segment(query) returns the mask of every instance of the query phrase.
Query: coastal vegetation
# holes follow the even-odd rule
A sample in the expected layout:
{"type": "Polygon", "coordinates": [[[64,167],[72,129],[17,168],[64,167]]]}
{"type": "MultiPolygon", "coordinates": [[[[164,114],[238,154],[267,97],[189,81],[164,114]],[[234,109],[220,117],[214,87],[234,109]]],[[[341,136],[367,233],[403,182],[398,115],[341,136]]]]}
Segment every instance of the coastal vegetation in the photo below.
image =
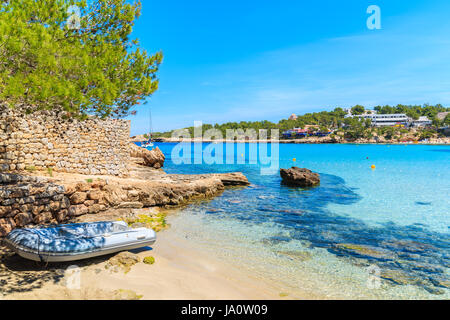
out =
{"type": "Polygon", "coordinates": [[[27,166],[26,165],[25,170],[29,172],[33,172],[36,171],[36,167],[34,166],[27,166]]]}
{"type": "Polygon", "coordinates": [[[37,110],[61,110],[71,117],[84,118],[90,115],[105,117],[120,117],[128,115],[133,107],[142,103],[159,88],[156,74],[163,57],[161,52],[150,54],[140,47],[139,41],[131,37],[132,28],[141,11],[141,1],[130,2],[125,0],[55,0],[12,0],[0,2],[0,100],[12,107],[23,105],[26,112],[33,112],[37,110]]]}
{"type": "Polygon", "coordinates": [[[144,227],[153,229],[156,232],[158,232],[166,228],[167,228],[166,217],[165,213],[161,212],[156,212],[158,213],[142,214],[136,217],[132,217],[123,219],[130,227],[144,227]]]}
{"type": "MultiPolygon", "coordinates": [[[[261,121],[253,121],[229,122],[221,124],[203,124],[202,129],[203,133],[210,129],[216,129],[220,131],[223,137],[226,137],[226,132],[229,128],[233,130],[240,129],[244,130],[253,129],[257,132],[261,129],[269,130],[268,135],[270,135],[270,129],[276,129],[283,131],[298,128],[307,129],[312,132],[326,132],[333,131],[332,137],[336,135],[341,135],[347,139],[354,140],[361,138],[369,139],[375,136],[382,136],[389,140],[402,137],[410,133],[409,129],[401,127],[387,127],[375,128],[371,126],[371,121],[367,119],[363,119],[346,117],[348,113],[342,108],[338,107],[331,111],[325,111],[309,113],[297,116],[296,119],[283,119],[276,123],[267,120],[261,121]]],[[[351,114],[358,115],[375,111],[380,114],[403,113],[413,119],[417,119],[421,116],[425,116],[432,120],[433,126],[426,128],[420,128],[414,132],[414,139],[425,139],[437,135],[439,126],[446,126],[450,125],[450,114],[446,116],[442,121],[437,118],[438,113],[443,112],[449,112],[450,108],[446,108],[439,104],[435,105],[399,105],[395,106],[377,106],[372,110],[368,110],[365,106],[357,105],[351,108],[351,114]]],[[[167,138],[171,137],[175,130],[167,132],[157,132],[152,135],[157,138],[162,137],[167,138]]],[[[194,134],[194,127],[187,127],[186,129],[192,137],[194,134]]]]}
{"type": "Polygon", "coordinates": [[[47,172],[50,177],[53,177],[53,168],[51,167],[47,167],[47,172]]]}

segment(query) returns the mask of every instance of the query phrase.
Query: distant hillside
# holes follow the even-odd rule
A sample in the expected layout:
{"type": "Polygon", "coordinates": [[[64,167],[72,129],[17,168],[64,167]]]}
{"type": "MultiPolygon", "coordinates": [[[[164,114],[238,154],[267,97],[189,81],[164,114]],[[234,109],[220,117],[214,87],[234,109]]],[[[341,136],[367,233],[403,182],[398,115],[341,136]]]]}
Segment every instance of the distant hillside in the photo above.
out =
{"type": "MultiPolygon", "coordinates": [[[[332,111],[327,111],[308,113],[296,117],[291,116],[290,119],[282,119],[277,124],[266,120],[260,121],[253,121],[229,122],[222,124],[203,124],[203,132],[212,128],[219,129],[225,138],[227,129],[254,129],[258,132],[259,129],[278,129],[282,131],[288,130],[294,128],[303,128],[308,125],[314,125],[319,126],[319,129],[324,131],[326,130],[342,128],[345,124],[349,131],[352,127],[359,126],[354,119],[344,117],[348,114],[348,111],[342,108],[336,108],[332,111]]],[[[373,110],[381,114],[402,113],[413,119],[417,119],[421,116],[426,116],[431,120],[435,126],[446,125],[450,125],[450,117],[448,116],[441,120],[437,118],[437,114],[443,112],[449,112],[450,108],[446,108],[439,104],[435,105],[399,105],[395,106],[376,106],[373,110]]],[[[351,113],[355,115],[366,113],[367,109],[364,106],[356,105],[350,109],[351,113]]],[[[155,132],[152,137],[171,137],[173,130],[166,132],[155,132]]],[[[187,129],[193,136],[194,127],[182,128],[187,129]]]]}

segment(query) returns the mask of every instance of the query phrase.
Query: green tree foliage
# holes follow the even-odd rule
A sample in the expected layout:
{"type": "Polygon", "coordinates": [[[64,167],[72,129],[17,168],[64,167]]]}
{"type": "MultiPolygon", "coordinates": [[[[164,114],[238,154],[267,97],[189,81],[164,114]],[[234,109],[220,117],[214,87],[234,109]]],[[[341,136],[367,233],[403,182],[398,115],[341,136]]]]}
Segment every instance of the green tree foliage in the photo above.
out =
{"type": "Polygon", "coordinates": [[[129,114],[132,107],[142,102],[159,88],[156,73],[162,60],[162,52],[151,55],[140,48],[138,40],[129,38],[136,18],[140,17],[141,3],[124,0],[12,0],[0,2],[0,100],[7,102],[12,107],[22,104],[29,107],[27,111],[31,112],[44,109],[53,110],[62,110],[75,117],[83,117],[87,115],[96,115],[102,117],[121,117],[129,114]]]}
{"type": "Polygon", "coordinates": [[[421,132],[420,132],[419,136],[419,140],[423,140],[432,138],[436,133],[437,132],[427,129],[429,130],[424,130],[421,132]]]}
{"type": "Polygon", "coordinates": [[[370,126],[371,125],[371,121],[367,119],[353,118],[346,118],[344,121],[345,127],[344,134],[345,132],[345,137],[348,139],[355,140],[361,138],[365,138],[369,132],[369,130],[367,130],[370,126]]]}
{"type": "Polygon", "coordinates": [[[364,114],[365,110],[364,106],[358,105],[357,105],[353,107],[352,106],[351,111],[352,115],[360,115],[364,114]]]}
{"type": "Polygon", "coordinates": [[[398,113],[405,114],[409,117],[416,120],[421,116],[427,116],[431,120],[433,120],[439,112],[446,112],[450,108],[446,108],[439,104],[434,106],[427,104],[422,105],[424,106],[417,105],[413,105],[409,106],[400,104],[394,107],[388,105],[384,106],[377,106],[373,109],[382,114],[393,114],[398,113]]]}

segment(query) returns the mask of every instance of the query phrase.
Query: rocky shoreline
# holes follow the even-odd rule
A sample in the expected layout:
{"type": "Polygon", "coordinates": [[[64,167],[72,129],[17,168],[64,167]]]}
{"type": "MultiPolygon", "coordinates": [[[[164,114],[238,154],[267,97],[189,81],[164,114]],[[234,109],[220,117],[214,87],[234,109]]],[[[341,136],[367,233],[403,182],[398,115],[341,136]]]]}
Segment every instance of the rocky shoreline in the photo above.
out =
{"type": "Polygon", "coordinates": [[[2,174],[0,178],[0,237],[7,235],[12,229],[37,225],[55,224],[78,221],[84,216],[89,216],[91,221],[121,218],[130,218],[137,209],[136,217],[143,213],[138,210],[149,208],[181,206],[197,199],[207,199],[218,195],[224,191],[226,187],[246,186],[250,184],[245,176],[241,173],[209,174],[188,175],[180,174],[167,174],[159,168],[164,164],[164,155],[157,148],[151,152],[145,149],[139,148],[143,150],[135,150],[129,166],[129,173],[127,177],[93,175],[89,176],[82,174],[58,172],[52,173],[51,177],[45,172],[38,172],[18,174],[2,174]],[[137,151],[143,151],[140,155],[137,151]]]}
{"type": "MultiPolygon", "coordinates": [[[[188,175],[182,174],[167,174],[160,168],[164,163],[164,155],[156,148],[154,152],[132,146],[128,177],[124,177],[55,172],[49,176],[48,172],[42,171],[0,174],[0,238],[16,228],[42,226],[63,223],[123,220],[133,227],[145,227],[152,228],[157,232],[166,228],[166,210],[175,209],[197,200],[205,200],[221,194],[228,187],[244,187],[251,184],[242,173],[207,174],[188,175]]],[[[73,298],[94,299],[127,299],[142,298],[127,289],[117,289],[118,284],[108,279],[98,284],[86,287],[85,291],[69,290],[62,285],[68,264],[58,264],[47,267],[22,259],[7,248],[0,247],[0,282],[2,286],[0,293],[0,299],[44,298],[50,296],[59,299],[73,298]],[[114,290],[103,289],[113,282],[114,290]]],[[[93,279],[107,278],[111,272],[105,268],[121,254],[96,258],[78,262],[84,275],[93,279]]],[[[172,267],[163,267],[160,275],[169,281],[176,270],[172,267]]],[[[155,261],[154,257],[144,257],[144,251],[138,261],[145,261],[139,264],[138,269],[146,265],[146,258],[155,261]]],[[[193,275],[185,271],[180,272],[180,278],[193,275]]],[[[177,283],[170,286],[176,293],[179,289],[177,283]]],[[[136,260],[137,254],[125,253],[133,256],[136,260]]],[[[207,286],[209,280],[201,279],[207,286]]],[[[126,277],[126,273],[119,273],[121,277],[126,277]]],[[[156,256],[160,262],[161,254],[156,256]]]]}

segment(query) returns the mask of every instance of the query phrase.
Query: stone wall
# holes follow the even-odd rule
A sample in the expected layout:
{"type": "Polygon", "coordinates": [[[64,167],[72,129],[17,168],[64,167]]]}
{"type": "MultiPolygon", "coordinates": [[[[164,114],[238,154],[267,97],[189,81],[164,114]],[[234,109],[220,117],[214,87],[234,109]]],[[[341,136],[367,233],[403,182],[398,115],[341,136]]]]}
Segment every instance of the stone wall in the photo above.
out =
{"type": "Polygon", "coordinates": [[[68,217],[68,210],[70,206],[69,199],[64,195],[65,189],[63,186],[57,185],[35,177],[29,177],[13,174],[0,174],[0,237],[4,236],[13,229],[33,224],[58,223],[65,221],[68,217]]]}
{"type": "Polygon", "coordinates": [[[104,174],[122,176],[128,175],[130,121],[111,119],[104,120],[92,118],[84,121],[64,119],[54,113],[43,111],[29,115],[0,106],[0,171],[45,170],[86,174],[104,174]]]}
{"type": "Polygon", "coordinates": [[[46,178],[35,177],[9,173],[0,173],[0,237],[4,237],[11,231],[16,228],[29,227],[35,225],[58,224],[67,222],[72,218],[87,214],[96,214],[109,208],[118,201],[115,197],[115,193],[108,193],[108,188],[106,180],[96,180],[90,183],[82,181],[68,185],[55,183],[46,178]]]}

